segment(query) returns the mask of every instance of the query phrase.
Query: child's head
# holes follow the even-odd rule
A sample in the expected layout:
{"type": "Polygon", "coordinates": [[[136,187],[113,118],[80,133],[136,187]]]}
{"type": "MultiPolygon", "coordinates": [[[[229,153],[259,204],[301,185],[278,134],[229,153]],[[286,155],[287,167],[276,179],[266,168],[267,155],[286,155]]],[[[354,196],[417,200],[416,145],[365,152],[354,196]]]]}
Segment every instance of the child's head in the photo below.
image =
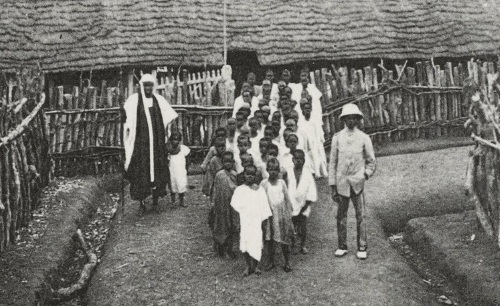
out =
{"type": "Polygon", "coordinates": [[[280,80],[278,83],[278,90],[280,94],[282,94],[284,90],[285,87],[287,87],[286,82],[284,80],[280,80]]]}
{"type": "Polygon", "coordinates": [[[254,161],[252,155],[248,152],[244,152],[246,153],[240,153],[240,158],[242,167],[244,168],[249,165],[254,165],[254,161]]]}
{"type": "Polygon", "coordinates": [[[291,118],[289,119],[285,122],[285,125],[287,129],[291,129],[294,132],[298,131],[297,130],[297,124],[296,120],[295,120],[291,118]]]}
{"type": "Polygon", "coordinates": [[[306,120],[309,120],[311,115],[312,110],[312,106],[310,102],[309,102],[307,98],[302,98],[300,101],[300,105],[302,113],[306,120]]]}
{"type": "Polygon", "coordinates": [[[253,165],[249,165],[244,168],[245,185],[249,186],[253,185],[256,181],[257,172],[257,168],[253,165]]]}
{"type": "Polygon", "coordinates": [[[278,179],[280,171],[280,165],[279,161],[275,158],[272,158],[267,162],[266,169],[269,175],[269,179],[270,181],[274,181],[278,179]]]}
{"type": "Polygon", "coordinates": [[[290,112],[289,119],[294,119],[296,122],[297,123],[299,119],[299,115],[297,111],[293,109],[290,112]]]}
{"type": "Polygon", "coordinates": [[[292,152],[296,151],[296,150],[298,143],[298,137],[296,134],[292,133],[286,139],[286,145],[290,150],[292,152]]]}
{"type": "Polygon", "coordinates": [[[270,81],[268,80],[264,80],[262,83],[262,90],[263,96],[269,96],[272,90],[272,85],[270,81]]]}
{"type": "Polygon", "coordinates": [[[170,136],[169,140],[170,142],[173,147],[177,147],[182,140],[182,135],[181,133],[177,131],[173,131],[170,136]]]}
{"type": "Polygon", "coordinates": [[[277,158],[279,154],[279,149],[277,145],[272,143],[268,146],[267,153],[267,155],[269,159],[272,158],[277,158]]]}
{"type": "Polygon", "coordinates": [[[288,136],[294,132],[293,130],[289,128],[285,128],[283,132],[283,138],[285,142],[286,145],[286,141],[288,137],[288,136]]]}
{"type": "Polygon", "coordinates": [[[223,168],[228,171],[229,171],[234,168],[234,158],[233,153],[229,151],[225,151],[222,155],[221,161],[222,159],[223,168]]]}
{"type": "Polygon", "coordinates": [[[297,104],[297,101],[292,99],[289,100],[289,101],[291,109],[293,110],[297,104]]]}
{"type": "Polygon", "coordinates": [[[254,117],[253,117],[249,119],[249,126],[251,135],[253,135],[257,134],[259,129],[260,129],[260,124],[258,120],[254,117]]]}
{"type": "Polygon", "coordinates": [[[253,118],[257,119],[258,122],[261,126],[264,122],[263,116],[264,116],[262,111],[261,110],[257,110],[254,112],[254,116],[253,118]]]}
{"type": "Polygon", "coordinates": [[[298,149],[293,152],[293,158],[292,158],[294,165],[294,167],[298,169],[302,168],[305,162],[305,154],[303,150],[298,149]]]}
{"type": "Polygon", "coordinates": [[[281,120],[282,115],[281,115],[280,111],[275,111],[272,115],[272,121],[276,121],[280,122],[281,120]]]}
{"type": "Polygon", "coordinates": [[[275,138],[275,134],[273,126],[269,126],[269,125],[264,128],[264,137],[271,139],[275,138]]]}
{"type": "Polygon", "coordinates": [[[221,137],[226,138],[227,136],[227,132],[225,128],[223,127],[219,127],[221,128],[217,128],[215,132],[215,137],[221,137]]]}
{"type": "Polygon", "coordinates": [[[271,112],[271,108],[267,105],[263,106],[261,110],[263,115],[263,119],[264,123],[267,123],[269,121],[269,117],[271,112]]]}
{"type": "Polygon", "coordinates": [[[244,114],[245,120],[247,120],[251,113],[251,107],[249,103],[243,103],[243,104],[239,110],[240,111],[244,114]]]}
{"type": "Polygon", "coordinates": [[[240,152],[240,154],[243,153],[247,152],[251,145],[250,142],[248,135],[241,135],[238,137],[237,144],[238,148],[240,152]]]}
{"type": "Polygon", "coordinates": [[[236,122],[237,128],[241,129],[244,125],[245,126],[247,119],[246,121],[246,117],[243,111],[240,109],[236,114],[236,122]]]}
{"type": "Polygon", "coordinates": [[[273,121],[272,120],[271,125],[273,127],[274,133],[274,135],[273,139],[274,138],[278,137],[279,134],[281,129],[281,122],[279,121],[273,121]]]}
{"type": "Polygon", "coordinates": [[[265,156],[267,154],[268,146],[270,145],[271,141],[271,139],[269,138],[263,137],[265,138],[261,138],[259,142],[259,151],[262,156],[265,156]]]}
{"type": "Polygon", "coordinates": [[[214,142],[214,144],[217,154],[217,156],[221,157],[224,152],[225,152],[226,148],[226,139],[223,137],[217,137],[214,142]]]}
{"type": "Polygon", "coordinates": [[[292,95],[292,90],[291,88],[287,86],[287,88],[286,86],[283,90],[283,94],[287,96],[290,99],[292,95]]]}
{"type": "Polygon", "coordinates": [[[258,106],[261,111],[264,106],[268,106],[269,104],[269,100],[264,98],[260,100],[258,106]]]}
{"type": "Polygon", "coordinates": [[[250,71],[247,75],[247,83],[248,83],[252,86],[254,85],[256,80],[256,76],[255,73],[251,72],[250,71]]]}
{"type": "Polygon", "coordinates": [[[251,136],[250,135],[250,131],[248,127],[247,126],[243,126],[240,130],[240,134],[243,135],[251,136]]]}
{"type": "Polygon", "coordinates": [[[237,127],[237,122],[235,118],[229,118],[227,121],[227,123],[226,128],[229,133],[235,132],[235,131],[237,127]]]}
{"type": "Polygon", "coordinates": [[[249,89],[245,89],[242,93],[242,97],[244,102],[251,104],[252,96],[252,94],[250,90],[249,89]]]}

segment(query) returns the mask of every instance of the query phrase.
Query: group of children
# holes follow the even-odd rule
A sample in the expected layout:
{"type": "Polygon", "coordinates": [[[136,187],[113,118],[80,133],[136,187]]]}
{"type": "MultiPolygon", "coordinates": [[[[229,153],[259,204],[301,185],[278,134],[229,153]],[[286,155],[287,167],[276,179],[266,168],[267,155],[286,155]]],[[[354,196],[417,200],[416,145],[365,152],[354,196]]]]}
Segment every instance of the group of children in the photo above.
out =
{"type": "MultiPolygon", "coordinates": [[[[370,138],[356,127],[364,116],[354,104],[345,105],[340,116],[346,124],[345,128],[333,137],[329,166],[326,161],[321,116],[322,112],[319,91],[309,81],[309,73],[301,70],[301,84],[290,84],[286,69],[279,84],[272,84],[273,75],[268,73],[261,87],[252,84],[253,74],[249,73],[249,81],[243,84],[241,94],[235,101],[233,116],[227,120],[227,124],[215,131],[210,148],[201,166],[204,171],[202,193],[210,198],[211,208],[209,218],[215,249],[220,256],[228,255],[234,259],[233,243],[239,238],[239,249],[244,255],[247,266],[244,275],[260,274],[259,264],[263,249],[267,249],[269,269],[275,268],[274,257],[276,244],[280,245],[284,259],[284,271],[291,272],[290,255],[294,251],[297,240],[301,254],[307,254],[307,219],[311,211],[311,204],[317,200],[316,178],[327,177],[334,201],[338,203],[337,223],[339,246],[334,255],[340,257],[347,253],[346,232],[347,209],[351,199],[356,211],[358,234],[358,258],[365,259],[367,254],[364,194],[363,190],[364,182],[375,172],[375,159],[370,138]]],[[[180,202],[184,206],[184,194],[186,185],[185,158],[190,149],[181,144],[181,133],[173,132],[168,143],[170,166],[172,201],[178,193],[180,202]]]]}
{"type": "Polygon", "coordinates": [[[323,147],[322,121],[312,118],[315,111],[321,113],[321,103],[309,83],[308,73],[304,72],[303,86],[278,86],[276,90],[270,80],[264,80],[259,95],[255,95],[255,86],[247,82],[242,85],[241,96],[236,99],[232,118],[228,119],[227,125],[216,130],[213,139],[212,144],[201,167],[205,171],[202,190],[205,195],[210,198],[212,208],[209,220],[216,250],[222,256],[226,254],[234,258],[233,243],[239,233],[239,249],[244,255],[247,265],[244,275],[259,273],[258,263],[261,259],[263,249],[265,245],[269,256],[269,269],[274,268],[275,243],[280,245],[284,258],[284,271],[291,272],[290,255],[297,243],[302,254],[306,254],[307,220],[311,210],[311,204],[317,200],[316,178],[327,176],[326,158],[323,147]],[[300,104],[291,98],[300,90],[300,104]]]}

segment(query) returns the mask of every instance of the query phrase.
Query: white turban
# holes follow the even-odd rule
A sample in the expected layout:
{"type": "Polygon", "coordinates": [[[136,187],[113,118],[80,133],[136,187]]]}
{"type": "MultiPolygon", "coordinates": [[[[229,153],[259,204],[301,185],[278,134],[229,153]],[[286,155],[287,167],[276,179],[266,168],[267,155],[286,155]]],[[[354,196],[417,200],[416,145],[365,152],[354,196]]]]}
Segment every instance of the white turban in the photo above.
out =
{"type": "Polygon", "coordinates": [[[141,85],[143,83],[149,82],[150,83],[156,84],[156,80],[154,76],[150,74],[143,74],[140,80],[141,85]]]}

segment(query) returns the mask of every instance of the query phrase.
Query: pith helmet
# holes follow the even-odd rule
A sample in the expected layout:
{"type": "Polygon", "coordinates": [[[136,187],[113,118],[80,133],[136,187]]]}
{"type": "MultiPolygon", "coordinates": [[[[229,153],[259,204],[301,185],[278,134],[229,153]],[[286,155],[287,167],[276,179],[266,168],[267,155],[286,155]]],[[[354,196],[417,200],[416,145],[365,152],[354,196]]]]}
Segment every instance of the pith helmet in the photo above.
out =
{"type": "Polygon", "coordinates": [[[351,103],[343,106],[341,116],[340,114],[340,118],[341,118],[348,115],[358,115],[362,117],[364,117],[362,112],[359,109],[357,105],[351,103]]]}

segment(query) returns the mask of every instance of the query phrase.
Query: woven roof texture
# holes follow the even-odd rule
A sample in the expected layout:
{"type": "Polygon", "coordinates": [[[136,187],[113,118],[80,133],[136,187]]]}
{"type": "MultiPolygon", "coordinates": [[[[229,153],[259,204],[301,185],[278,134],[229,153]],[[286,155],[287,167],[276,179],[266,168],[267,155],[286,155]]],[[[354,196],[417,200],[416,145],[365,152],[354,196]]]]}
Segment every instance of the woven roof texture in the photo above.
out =
{"type": "MultiPolygon", "coordinates": [[[[284,0],[227,0],[228,50],[256,50],[261,65],[279,65],[302,61],[366,58],[416,58],[472,56],[478,54],[498,54],[500,47],[500,0],[318,0],[314,1],[284,0]]],[[[223,61],[223,0],[217,0],[37,0],[3,0],[0,10],[0,69],[14,68],[26,64],[41,63],[43,68],[50,71],[93,69],[134,65],[180,65],[201,66],[205,61],[210,65],[221,65],[223,61]]]]}

